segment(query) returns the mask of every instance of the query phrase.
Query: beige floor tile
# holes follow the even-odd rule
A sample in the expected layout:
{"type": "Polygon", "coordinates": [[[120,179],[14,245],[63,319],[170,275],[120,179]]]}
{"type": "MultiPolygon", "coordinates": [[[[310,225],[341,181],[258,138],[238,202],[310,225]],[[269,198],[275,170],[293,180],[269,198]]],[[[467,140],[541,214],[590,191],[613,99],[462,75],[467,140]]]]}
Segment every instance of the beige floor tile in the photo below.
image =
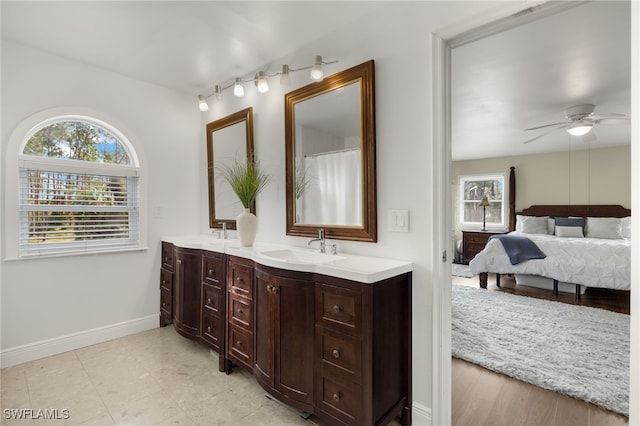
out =
{"type": "Polygon", "coordinates": [[[69,373],[70,372],[76,371],[82,366],[74,351],[70,351],[65,353],[60,354],[32,361],[21,365],[21,368],[24,368],[27,379],[33,378],[39,376],[51,374],[69,373]]]}
{"type": "Polygon", "coordinates": [[[141,425],[145,426],[154,425],[175,425],[191,424],[191,420],[173,401],[161,392],[157,392],[139,399],[132,399],[125,403],[119,405],[111,410],[111,415],[117,425],[141,425]]]}
{"type": "Polygon", "coordinates": [[[112,418],[110,414],[106,414],[106,415],[95,417],[84,422],[80,423],[80,426],[115,426],[116,424],[112,418]]]}
{"type": "Polygon", "coordinates": [[[3,369],[0,379],[0,399],[2,408],[30,408],[30,403],[26,378],[24,370],[8,369],[3,369]]]}
{"type": "Polygon", "coordinates": [[[289,425],[293,426],[297,425],[302,426],[309,426],[309,422],[302,418],[300,414],[291,409],[276,404],[275,406],[264,406],[253,413],[241,419],[238,419],[231,423],[220,423],[220,425],[224,424],[242,426],[274,426],[289,425]]]}

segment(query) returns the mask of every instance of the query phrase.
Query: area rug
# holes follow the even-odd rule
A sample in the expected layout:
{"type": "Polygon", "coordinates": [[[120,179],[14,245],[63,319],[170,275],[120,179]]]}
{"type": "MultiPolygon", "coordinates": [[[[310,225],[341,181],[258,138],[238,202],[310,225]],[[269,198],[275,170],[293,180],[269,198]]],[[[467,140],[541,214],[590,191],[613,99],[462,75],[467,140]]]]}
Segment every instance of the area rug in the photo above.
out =
{"type": "Polygon", "coordinates": [[[453,263],[452,265],[452,269],[451,274],[454,276],[469,278],[472,278],[474,275],[471,271],[468,265],[459,264],[453,263]]]}
{"type": "Polygon", "coordinates": [[[538,386],[593,403],[627,416],[629,408],[629,381],[630,323],[629,316],[600,309],[566,304],[457,285],[452,285],[452,355],[486,368],[538,386]]]}

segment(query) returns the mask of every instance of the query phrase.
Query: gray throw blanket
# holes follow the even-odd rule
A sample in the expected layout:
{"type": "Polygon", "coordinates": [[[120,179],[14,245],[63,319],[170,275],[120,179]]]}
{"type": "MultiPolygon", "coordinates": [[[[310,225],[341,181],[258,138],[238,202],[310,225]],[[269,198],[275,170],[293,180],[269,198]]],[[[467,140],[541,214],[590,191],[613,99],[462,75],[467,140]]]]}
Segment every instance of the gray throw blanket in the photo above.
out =
{"type": "Polygon", "coordinates": [[[500,240],[509,258],[512,265],[515,265],[530,259],[544,259],[546,256],[533,241],[526,237],[519,235],[503,234],[505,235],[494,235],[489,238],[492,239],[496,239],[500,240]]]}

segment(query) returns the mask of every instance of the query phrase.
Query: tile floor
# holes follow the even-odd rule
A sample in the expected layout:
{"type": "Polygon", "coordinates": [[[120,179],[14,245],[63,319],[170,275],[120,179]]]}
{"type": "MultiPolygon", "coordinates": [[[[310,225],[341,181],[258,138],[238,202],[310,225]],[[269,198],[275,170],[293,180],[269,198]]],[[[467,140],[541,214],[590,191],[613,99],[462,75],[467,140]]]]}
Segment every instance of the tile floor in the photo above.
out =
{"type": "Polygon", "coordinates": [[[266,398],[262,389],[251,375],[242,369],[237,369],[230,375],[219,372],[217,355],[206,348],[177,334],[172,327],[168,326],[7,368],[1,370],[1,424],[6,426],[21,425],[142,425],[146,426],[167,425],[324,425],[316,416],[304,421],[292,410],[266,398]],[[39,419],[6,419],[6,409],[32,409],[33,417],[37,417],[37,409],[58,409],[58,417],[65,417],[63,410],[68,410],[68,419],[49,420],[39,419]]]}

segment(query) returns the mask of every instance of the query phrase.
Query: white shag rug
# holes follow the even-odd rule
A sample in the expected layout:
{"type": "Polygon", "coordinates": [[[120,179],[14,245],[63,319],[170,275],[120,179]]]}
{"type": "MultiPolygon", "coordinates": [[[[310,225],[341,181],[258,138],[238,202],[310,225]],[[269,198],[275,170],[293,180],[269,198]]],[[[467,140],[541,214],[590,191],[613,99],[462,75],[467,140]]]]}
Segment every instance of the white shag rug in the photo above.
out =
{"type": "Polygon", "coordinates": [[[468,265],[467,265],[452,263],[452,269],[451,274],[454,276],[469,278],[472,278],[474,275],[471,271],[468,265]]]}
{"type": "Polygon", "coordinates": [[[492,370],[535,385],[596,404],[627,416],[629,408],[629,384],[630,316],[599,309],[573,305],[469,287],[452,285],[452,355],[492,370]]]}

